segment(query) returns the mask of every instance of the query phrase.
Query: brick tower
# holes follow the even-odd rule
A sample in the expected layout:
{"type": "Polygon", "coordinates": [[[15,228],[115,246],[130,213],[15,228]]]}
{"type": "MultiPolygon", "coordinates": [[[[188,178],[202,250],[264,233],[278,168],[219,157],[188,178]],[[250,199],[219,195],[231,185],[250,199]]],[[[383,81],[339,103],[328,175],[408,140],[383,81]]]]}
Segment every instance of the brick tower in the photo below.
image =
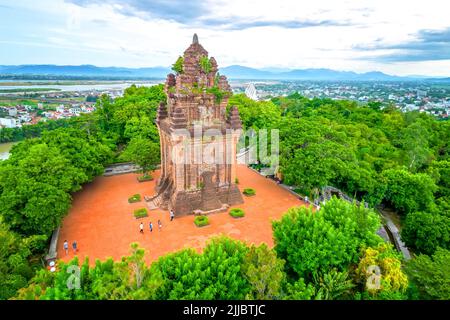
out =
{"type": "Polygon", "coordinates": [[[197,35],[194,35],[193,42],[184,53],[182,61],[182,70],[177,70],[177,74],[168,74],[165,86],[167,96],[167,102],[161,104],[158,110],[157,121],[160,136],[161,154],[161,176],[157,183],[156,194],[151,200],[150,208],[174,209],[175,215],[181,215],[197,213],[204,214],[226,210],[230,206],[244,202],[236,183],[236,146],[242,130],[242,125],[237,108],[232,106],[227,113],[228,99],[231,93],[231,89],[225,76],[221,76],[217,73],[218,69],[215,59],[208,57],[208,52],[199,44],[197,35]]]}

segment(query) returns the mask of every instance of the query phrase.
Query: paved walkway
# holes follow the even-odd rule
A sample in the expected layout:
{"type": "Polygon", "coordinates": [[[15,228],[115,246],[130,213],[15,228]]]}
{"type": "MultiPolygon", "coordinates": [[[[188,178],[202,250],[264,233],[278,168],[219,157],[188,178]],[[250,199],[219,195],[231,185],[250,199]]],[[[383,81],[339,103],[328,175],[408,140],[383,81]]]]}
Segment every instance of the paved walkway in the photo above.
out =
{"type": "MultiPolygon", "coordinates": [[[[193,224],[194,216],[186,216],[177,218],[171,223],[168,211],[157,210],[149,211],[149,217],[137,221],[133,215],[134,209],[148,206],[145,202],[128,204],[128,197],[136,193],[150,196],[154,194],[155,181],[140,183],[136,180],[137,174],[128,174],[110,177],[99,177],[74,196],[73,206],[68,215],[64,220],[60,232],[58,244],[58,257],[66,261],[72,259],[74,255],[71,249],[69,255],[65,255],[63,248],[63,242],[67,239],[70,245],[74,239],[78,242],[80,260],[89,255],[91,265],[97,258],[103,260],[109,256],[118,261],[121,257],[129,254],[130,243],[137,242],[146,249],[147,262],[153,261],[162,255],[179,250],[185,247],[192,247],[201,250],[205,243],[210,237],[222,234],[251,243],[259,244],[263,242],[273,246],[271,219],[279,219],[290,207],[304,205],[297,197],[280,187],[272,180],[261,176],[243,165],[239,165],[238,170],[239,186],[241,190],[245,188],[255,188],[257,196],[251,197],[244,197],[245,203],[236,207],[244,209],[247,215],[241,219],[234,219],[226,212],[209,215],[210,225],[203,228],[198,228],[193,224]],[[139,226],[141,220],[145,225],[145,234],[139,234],[139,226]],[[163,225],[162,231],[158,231],[157,222],[159,218],[163,225]],[[154,226],[153,233],[150,233],[148,225],[151,220],[154,226]]],[[[159,177],[159,171],[154,173],[155,178],[159,177]]]]}

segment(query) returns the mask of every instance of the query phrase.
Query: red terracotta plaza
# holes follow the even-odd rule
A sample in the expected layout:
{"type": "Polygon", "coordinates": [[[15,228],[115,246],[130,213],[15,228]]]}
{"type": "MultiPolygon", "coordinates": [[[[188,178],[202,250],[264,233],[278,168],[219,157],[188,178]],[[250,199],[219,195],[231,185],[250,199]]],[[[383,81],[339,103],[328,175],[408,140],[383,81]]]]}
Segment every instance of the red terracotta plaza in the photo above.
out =
{"type": "Polygon", "coordinates": [[[271,221],[281,217],[289,208],[302,204],[299,199],[273,181],[262,176],[243,165],[238,167],[236,153],[238,140],[242,132],[242,125],[238,109],[233,105],[228,116],[225,111],[232,91],[225,76],[219,76],[217,63],[199,43],[197,35],[194,35],[192,44],[184,51],[182,72],[168,75],[165,85],[167,101],[160,104],[156,121],[159,130],[161,150],[161,170],[155,173],[155,181],[138,183],[136,173],[110,177],[99,177],[75,196],[72,210],[63,222],[59,240],[58,256],[65,260],[72,259],[74,252],[66,255],[62,247],[65,239],[70,243],[77,240],[80,258],[89,257],[91,263],[111,257],[116,260],[128,254],[131,242],[137,242],[146,249],[148,262],[152,261],[165,254],[189,247],[201,250],[209,238],[220,235],[225,235],[251,243],[259,244],[263,242],[273,246],[271,221]],[[198,229],[194,223],[194,213],[209,215],[210,225],[198,229]],[[204,130],[213,129],[221,134],[219,138],[197,135],[194,126],[199,126],[204,130]],[[247,215],[240,219],[231,218],[227,209],[231,206],[243,209],[247,215]],[[147,218],[135,220],[133,212],[136,208],[152,208],[147,218]],[[149,202],[129,204],[127,198],[138,193],[149,202]],[[254,188],[257,195],[247,198],[242,196],[242,188],[254,188]],[[176,218],[171,222],[167,209],[172,209],[176,218]],[[144,233],[138,232],[141,221],[145,225],[144,233]],[[223,92],[219,99],[212,92],[223,92]],[[158,228],[158,220],[162,220],[162,229],[158,228]],[[149,222],[153,223],[153,232],[150,231],[149,222]],[[203,155],[197,163],[197,154],[203,155]],[[180,130],[188,135],[178,134],[180,130]]]}
{"type": "Polygon", "coordinates": [[[243,165],[238,165],[237,172],[241,191],[245,188],[255,188],[256,196],[244,198],[244,204],[234,206],[245,210],[246,216],[240,219],[234,219],[226,212],[209,215],[210,225],[199,229],[194,224],[194,215],[179,216],[171,223],[169,212],[159,209],[150,211],[147,218],[136,220],[132,214],[135,209],[148,206],[145,200],[139,203],[129,204],[128,199],[132,194],[150,195],[154,192],[155,182],[159,176],[159,171],[154,173],[155,180],[143,183],[137,181],[137,174],[130,174],[108,177],[100,177],[85,186],[83,190],[74,195],[73,207],[63,222],[58,243],[58,257],[66,262],[74,257],[72,249],[66,257],[63,247],[64,240],[77,241],[79,249],[78,255],[81,260],[88,256],[92,265],[96,259],[103,260],[111,256],[115,261],[129,254],[131,242],[138,242],[146,251],[147,262],[151,262],[163,255],[188,247],[201,250],[209,238],[220,235],[224,235],[250,243],[259,244],[263,242],[273,247],[271,221],[278,219],[291,207],[305,205],[299,199],[270,179],[264,177],[243,165]],[[139,225],[142,220],[145,226],[145,234],[140,234],[139,225]],[[160,232],[157,227],[158,218],[162,221],[163,226],[160,232]],[[149,229],[150,220],[154,227],[152,234],[149,229]]]}

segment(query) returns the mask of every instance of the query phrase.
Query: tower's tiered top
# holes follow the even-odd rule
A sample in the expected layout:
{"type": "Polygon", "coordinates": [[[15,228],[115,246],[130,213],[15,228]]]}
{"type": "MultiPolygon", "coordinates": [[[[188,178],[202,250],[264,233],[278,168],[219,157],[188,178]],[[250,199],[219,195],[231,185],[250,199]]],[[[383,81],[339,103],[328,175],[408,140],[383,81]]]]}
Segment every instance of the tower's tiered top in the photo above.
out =
{"type": "Polygon", "coordinates": [[[198,37],[195,33],[192,43],[185,51],[183,56],[178,59],[173,68],[175,73],[168,74],[165,85],[165,91],[167,95],[167,106],[161,106],[158,115],[158,123],[166,122],[172,128],[179,128],[190,127],[194,124],[199,122],[203,125],[209,126],[234,127],[240,127],[240,119],[237,109],[233,107],[232,118],[226,116],[226,109],[229,97],[232,93],[231,88],[226,77],[219,74],[217,62],[213,57],[209,57],[207,52],[199,42],[198,37]]]}
{"type": "MultiPolygon", "coordinates": [[[[169,74],[166,83],[168,89],[174,86],[178,94],[193,88],[196,89],[203,89],[215,87],[227,92],[231,92],[231,89],[225,76],[220,76],[218,73],[218,66],[214,57],[209,58],[208,53],[199,42],[198,36],[194,33],[193,42],[185,51],[182,60],[182,70],[174,70],[177,74],[169,74]]],[[[173,88],[170,92],[174,93],[173,88]]]]}

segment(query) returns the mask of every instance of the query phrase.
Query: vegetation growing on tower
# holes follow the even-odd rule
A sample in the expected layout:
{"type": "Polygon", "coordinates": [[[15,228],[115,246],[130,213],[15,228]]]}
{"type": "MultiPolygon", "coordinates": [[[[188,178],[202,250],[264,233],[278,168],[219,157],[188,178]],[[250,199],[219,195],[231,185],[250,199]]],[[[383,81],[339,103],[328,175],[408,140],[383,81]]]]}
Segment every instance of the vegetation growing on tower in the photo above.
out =
{"type": "Polygon", "coordinates": [[[183,69],[184,59],[181,55],[177,60],[172,66],[172,70],[177,74],[181,74],[183,73],[183,69]]]}

